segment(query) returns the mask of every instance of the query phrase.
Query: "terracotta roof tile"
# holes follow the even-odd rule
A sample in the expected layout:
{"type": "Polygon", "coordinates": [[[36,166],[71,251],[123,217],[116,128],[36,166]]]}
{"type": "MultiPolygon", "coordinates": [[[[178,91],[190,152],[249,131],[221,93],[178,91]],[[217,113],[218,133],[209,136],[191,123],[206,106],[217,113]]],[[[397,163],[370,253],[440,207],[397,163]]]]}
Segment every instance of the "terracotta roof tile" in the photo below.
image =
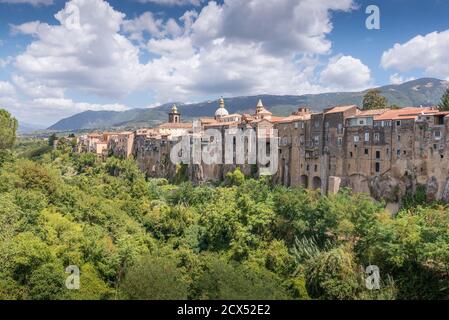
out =
{"type": "Polygon", "coordinates": [[[382,114],[375,117],[374,120],[389,120],[412,119],[416,119],[419,115],[424,114],[432,114],[437,112],[439,111],[432,108],[422,108],[408,107],[406,108],[390,110],[382,114]]]}
{"type": "Polygon", "coordinates": [[[325,112],[323,113],[328,114],[329,114],[341,112],[344,112],[353,108],[357,108],[357,106],[355,105],[350,105],[348,106],[337,106],[332,108],[325,112]]]}
{"type": "Polygon", "coordinates": [[[191,123],[165,123],[160,125],[156,128],[166,128],[171,129],[171,128],[175,129],[179,128],[182,129],[188,129],[192,128],[193,124],[191,123]]]}

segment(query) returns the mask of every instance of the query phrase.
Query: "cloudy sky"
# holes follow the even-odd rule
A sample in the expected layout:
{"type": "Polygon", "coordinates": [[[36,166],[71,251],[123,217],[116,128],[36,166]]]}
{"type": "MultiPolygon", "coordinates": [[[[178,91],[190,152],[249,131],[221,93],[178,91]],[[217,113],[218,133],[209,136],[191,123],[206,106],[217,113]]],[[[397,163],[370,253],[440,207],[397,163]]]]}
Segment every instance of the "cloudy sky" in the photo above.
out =
{"type": "Polygon", "coordinates": [[[34,124],[49,125],[62,118],[86,110],[123,110],[139,107],[151,107],[171,101],[196,102],[219,97],[259,94],[300,94],[336,91],[355,91],[378,85],[403,82],[412,79],[426,76],[449,79],[449,0],[386,0],[382,1],[344,0],[128,0],[0,0],[0,107],[8,109],[21,121],[34,124]],[[376,4],[380,10],[380,30],[368,30],[365,25],[367,5],[376,4]]]}

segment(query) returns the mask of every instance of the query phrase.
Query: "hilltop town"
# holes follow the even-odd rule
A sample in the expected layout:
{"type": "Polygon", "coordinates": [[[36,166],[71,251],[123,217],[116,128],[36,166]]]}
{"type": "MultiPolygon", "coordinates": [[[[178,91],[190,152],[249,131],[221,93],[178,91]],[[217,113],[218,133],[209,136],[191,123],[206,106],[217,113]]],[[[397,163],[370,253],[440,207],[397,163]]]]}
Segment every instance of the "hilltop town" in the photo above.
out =
{"type": "MultiPolygon", "coordinates": [[[[224,100],[220,99],[214,117],[198,119],[202,131],[211,128],[220,130],[223,134],[226,129],[234,128],[238,129],[251,128],[257,131],[263,128],[267,130],[278,129],[278,170],[271,178],[273,183],[321,190],[323,194],[337,192],[344,186],[356,191],[370,194],[375,198],[397,203],[406,193],[414,193],[419,186],[425,187],[428,200],[440,200],[449,201],[449,171],[448,164],[449,152],[446,146],[449,141],[448,127],[449,121],[449,112],[441,112],[435,107],[411,107],[392,109],[360,110],[356,105],[336,106],[314,114],[308,107],[299,107],[297,111],[286,117],[275,116],[259,101],[252,114],[228,114],[224,100]]],[[[182,122],[182,115],[174,104],[168,115],[168,122],[155,127],[122,132],[95,132],[77,137],[77,152],[92,152],[104,159],[109,156],[124,158],[134,157],[140,168],[148,177],[173,178],[176,174],[177,166],[170,161],[170,150],[183,137],[193,135],[193,122],[182,122]]],[[[258,177],[259,165],[202,164],[189,164],[185,175],[194,183],[223,180],[228,172],[233,171],[238,166],[245,175],[258,177]]]]}

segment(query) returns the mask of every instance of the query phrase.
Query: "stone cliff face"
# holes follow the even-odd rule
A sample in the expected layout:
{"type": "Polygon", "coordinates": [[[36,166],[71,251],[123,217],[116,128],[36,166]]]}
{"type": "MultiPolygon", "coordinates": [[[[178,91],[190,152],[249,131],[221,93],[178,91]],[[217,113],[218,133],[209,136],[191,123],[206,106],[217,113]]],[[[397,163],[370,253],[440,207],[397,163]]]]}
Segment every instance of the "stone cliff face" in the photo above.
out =
{"type": "Polygon", "coordinates": [[[449,179],[448,179],[445,184],[442,195],[442,201],[447,202],[449,202],[449,179]]]}
{"type": "Polygon", "coordinates": [[[401,197],[405,194],[405,184],[401,181],[392,177],[388,174],[383,176],[376,176],[370,179],[370,187],[371,195],[378,200],[383,199],[388,202],[398,202],[401,197]]]}
{"type": "Polygon", "coordinates": [[[430,201],[434,201],[438,199],[438,194],[439,186],[437,178],[434,176],[432,176],[428,181],[426,187],[426,192],[427,200],[430,201]]]}
{"type": "MultiPolygon", "coordinates": [[[[383,200],[389,203],[400,203],[404,195],[413,194],[419,186],[426,190],[426,196],[429,201],[441,200],[449,202],[449,116],[449,112],[440,112],[434,108],[407,108],[396,110],[388,109],[361,111],[355,106],[338,106],[321,113],[311,113],[308,108],[299,108],[297,113],[289,117],[280,119],[275,117],[254,121],[254,130],[267,126],[276,130],[279,138],[276,145],[278,154],[277,171],[271,178],[272,183],[321,190],[323,194],[338,192],[340,187],[348,187],[355,191],[369,194],[376,199],[383,200]]],[[[170,179],[176,177],[176,166],[171,164],[169,156],[174,141],[144,137],[136,137],[134,155],[141,168],[150,177],[161,177],[170,179]]],[[[203,164],[188,165],[187,170],[188,179],[197,185],[206,181],[219,182],[225,179],[228,172],[235,170],[237,165],[203,164]]],[[[259,168],[254,165],[238,165],[245,176],[258,177],[259,168]]],[[[225,121],[215,124],[223,134],[229,125],[225,121]]],[[[241,125],[246,128],[248,124],[239,121],[236,128],[241,125]]]]}

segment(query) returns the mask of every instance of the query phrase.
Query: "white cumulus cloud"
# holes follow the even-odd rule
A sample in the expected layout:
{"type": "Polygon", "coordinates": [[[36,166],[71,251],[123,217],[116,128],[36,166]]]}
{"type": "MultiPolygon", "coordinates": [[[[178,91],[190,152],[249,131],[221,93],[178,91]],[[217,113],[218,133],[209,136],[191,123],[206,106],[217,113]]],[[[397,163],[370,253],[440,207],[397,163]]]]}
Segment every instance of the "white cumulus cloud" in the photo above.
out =
{"type": "Polygon", "coordinates": [[[180,6],[191,5],[198,6],[205,0],[138,0],[138,2],[143,3],[154,3],[162,5],[175,6],[180,6]]]}
{"type": "Polygon", "coordinates": [[[11,83],[7,81],[0,81],[0,97],[7,97],[15,95],[15,89],[11,83]]]}
{"type": "Polygon", "coordinates": [[[140,86],[145,76],[145,67],[139,63],[139,50],[125,36],[118,34],[125,15],[116,11],[106,2],[102,0],[73,0],[66,3],[65,8],[56,14],[55,18],[59,21],[60,25],[51,25],[39,23],[30,23],[14,27],[14,30],[32,34],[38,39],[28,46],[25,52],[17,56],[15,64],[18,70],[23,73],[25,77],[39,80],[44,86],[77,89],[104,96],[120,97],[130,93],[140,86]]]}
{"type": "Polygon", "coordinates": [[[424,70],[426,75],[444,78],[449,77],[449,61],[448,57],[449,47],[449,30],[439,32],[433,32],[423,36],[419,35],[402,44],[397,43],[390,49],[384,52],[382,56],[381,63],[382,67],[386,69],[395,69],[402,72],[418,69],[424,70]]]}
{"type": "Polygon", "coordinates": [[[310,0],[250,0],[246,1],[232,0],[226,0],[222,6],[213,1],[203,8],[198,18],[192,26],[194,39],[199,43],[215,38],[225,37],[228,41],[238,41],[244,43],[259,43],[264,50],[273,54],[297,53],[301,52],[314,53],[327,53],[331,47],[331,43],[326,37],[332,30],[331,11],[351,11],[354,7],[352,0],[324,0],[320,1],[310,0]]]}
{"type": "Polygon", "coordinates": [[[349,90],[349,91],[366,89],[372,82],[370,69],[362,63],[362,61],[351,56],[336,56],[330,60],[328,64],[320,74],[320,82],[325,85],[334,90],[349,90]]]}
{"type": "Polygon", "coordinates": [[[128,18],[122,13],[114,9],[105,0],[71,0],[54,16],[59,23],[53,24],[32,21],[12,27],[12,32],[32,36],[31,41],[24,51],[15,58],[14,65],[16,69],[11,77],[12,84],[29,101],[18,101],[17,105],[47,115],[53,109],[58,111],[50,115],[69,115],[82,110],[127,109],[126,105],[111,103],[99,104],[79,103],[67,97],[68,93],[96,95],[111,101],[139,92],[149,92],[153,100],[143,103],[147,105],[155,101],[194,101],[209,96],[262,94],[296,94],[315,93],[337,89],[358,90],[370,84],[371,80],[370,70],[359,59],[341,55],[331,58],[320,74],[319,68],[328,57],[332,44],[327,37],[332,30],[331,13],[335,11],[350,11],[354,6],[352,0],[250,0],[246,1],[226,0],[222,3],[210,1],[203,7],[185,11],[178,19],[153,12],[146,12],[134,18],[128,18]],[[149,56],[147,63],[141,60],[143,55],[149,56]]]}
{"type": "Polygon", "coordinates": [[[417,79],[413,77],[405,77],[397,73],[393,74],[389,77],[391,85],[392,84],[401,84],[405,82],[411,81],[417,79]]]}

